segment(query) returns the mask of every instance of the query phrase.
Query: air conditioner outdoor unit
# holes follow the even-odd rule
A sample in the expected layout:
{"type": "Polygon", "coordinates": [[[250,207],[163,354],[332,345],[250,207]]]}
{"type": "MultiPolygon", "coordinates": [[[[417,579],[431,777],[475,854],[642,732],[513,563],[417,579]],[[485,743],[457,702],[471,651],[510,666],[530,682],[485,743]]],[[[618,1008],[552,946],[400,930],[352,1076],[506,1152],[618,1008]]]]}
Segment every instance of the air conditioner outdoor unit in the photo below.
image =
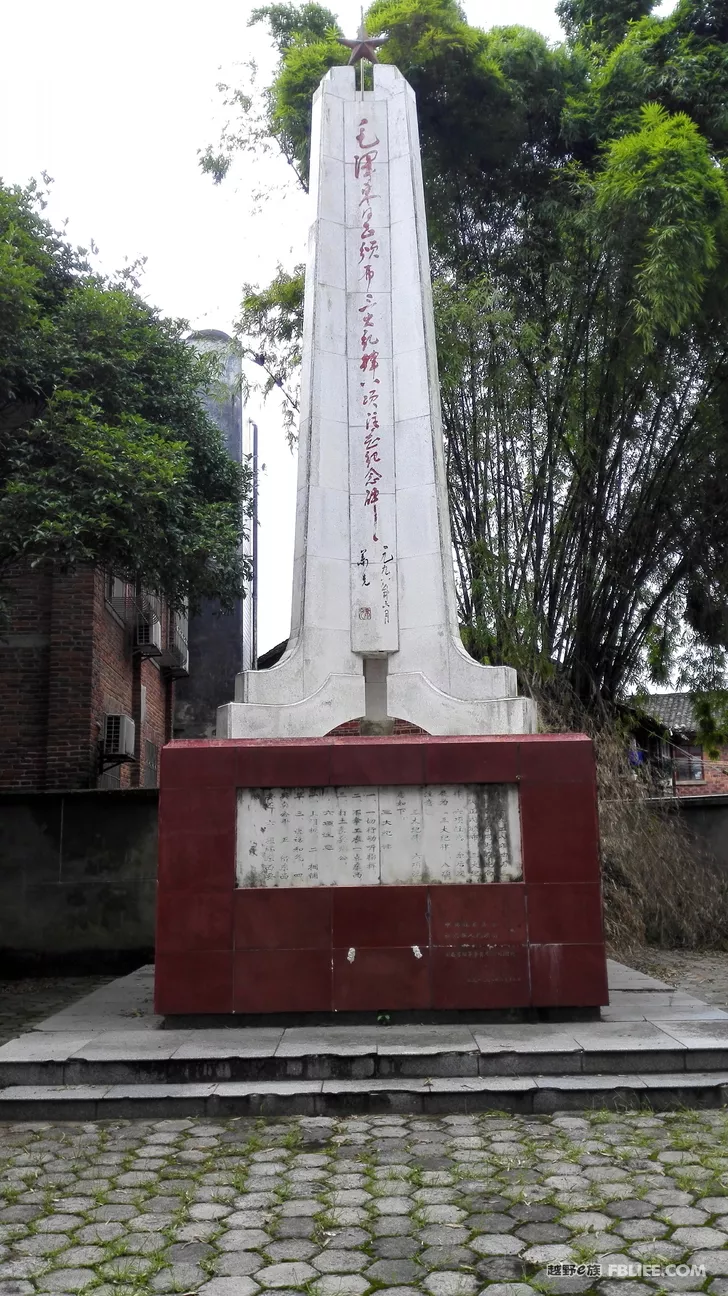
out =
{"type": "Polygon", "coordinates": [[[104,756],[119,759],[133,759],[135,754],[135,722],[131,717],[125,714],[107,714],[105,718],[104,737],[104,756]]]}
{"type": "Polygon", "coordinates": [[[161,655],[162,649],[162,627],[159,621],[153,621],[140,617],[137,621],[135,631],[134,648],[136,652],[143,656],[154,657],[161,655]]]}

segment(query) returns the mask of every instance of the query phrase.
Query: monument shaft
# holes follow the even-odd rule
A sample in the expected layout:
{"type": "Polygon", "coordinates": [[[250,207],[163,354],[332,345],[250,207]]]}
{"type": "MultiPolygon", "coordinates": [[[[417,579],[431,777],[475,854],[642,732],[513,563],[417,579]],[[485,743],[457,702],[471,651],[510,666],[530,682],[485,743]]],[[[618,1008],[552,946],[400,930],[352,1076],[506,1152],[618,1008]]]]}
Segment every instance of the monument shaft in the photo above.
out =
{"type": "Polygon", "coordinates": [[[219,712],[218,735],[226,737],[318,736],[362,715],[400,717],[433,734],[532,732],[536,724],[533,704],[517,696],[515,672],[508,667],[482,667],[462,647],[457,620],[422,179],[414,93],[396,67],[376,65],[373,92],[356,91],[354,67],[331,69],[315,95],[312,130],[311,197],[314,213],[310,231],[305,300],[297,516],[291,638],[278,667],[237,677],[236,701],[219,712]]]}

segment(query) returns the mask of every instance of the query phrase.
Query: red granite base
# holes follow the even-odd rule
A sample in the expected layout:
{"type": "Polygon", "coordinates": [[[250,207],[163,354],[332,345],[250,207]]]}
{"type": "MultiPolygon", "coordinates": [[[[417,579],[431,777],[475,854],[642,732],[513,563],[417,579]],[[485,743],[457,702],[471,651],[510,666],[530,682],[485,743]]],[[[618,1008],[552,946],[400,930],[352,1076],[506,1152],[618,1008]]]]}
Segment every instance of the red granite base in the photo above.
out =
{"type": "Polygon", "coordinates": [[[161,1014],[202,1014],[597,1007],[608,1002],[601,899],[594,758],[591,741],[580,735],[557,736],[331,738],[281,741],[237,740],[172,742],[161,751],[155,1009],[161,1014]],[[447,885],[242,889],[235,885],[235,834],[237,791],[242,787],[357,786],[481,782],[519,785],[523,862],[523,882],[447,885]]]}

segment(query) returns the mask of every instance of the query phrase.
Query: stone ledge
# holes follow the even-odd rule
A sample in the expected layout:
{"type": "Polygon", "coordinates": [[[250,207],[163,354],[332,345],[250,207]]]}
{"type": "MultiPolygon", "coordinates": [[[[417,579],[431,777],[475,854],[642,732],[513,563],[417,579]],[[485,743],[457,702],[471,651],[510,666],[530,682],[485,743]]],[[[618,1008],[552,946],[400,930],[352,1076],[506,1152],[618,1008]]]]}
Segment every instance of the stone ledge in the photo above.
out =
{"type": "Polygon", "coordinates": [[[538,1026],[532,1026],[533,1041],[523,1041],[520,1047],[488,1048],[484,1042],[467,1050],[447,1045],[418,1048],[416,1043],[391,1053],[368,1042],[348,1047],[327,1042],[323,1031],[306,1048],[290,1054],[240,1039],[244,1032],[230,1032],[230,1045],[206,1040],[204,1031],[192,1043],[166,1045],[167,1034],[130,1033],[120,1041],[92,1041],[79,1047],[78,1039],[69,1040],[67,1050],[52,1037],[46,1050],[38,1047],[37,1036],[22,1037],[0,1049],[0,1085],[66,1085],[238,1083],[353,1082],[399,1083],[408,1079],[478,1079],[495,1083],[512,1077],[538,1075],[585,1077],[643,1073],[646,1065],[655,1073],[702,1073],[728,1071],[728,1048],[724,1039],[708,1042],[699,1036],[691,1048],[666,1034],[644,1038],[625,1036],[616,1048],[611,1040],[605,1048],[598,1034],[586,1045],[566,1036],[538,1038],[538,1026]]]}
{"type": "Polygon", "coordinates": [[[584,1076],[476,1077],[438,1079],[360,1080],[198,1084],[183,1085],[13,1086],[0,1090],[0,1120],[81,1120],[205,1115],[210,1116],[277,1116],[303,1114],[320,1116],[369,1111],[420,1113],[500,1110],[527,1114],[591,1108],[646,1108],[660,1111],[688,1105],[692,1107],[721,1107],[728,1096],[728,1073],[645,1073],[638,1075],[584,1076]]]}

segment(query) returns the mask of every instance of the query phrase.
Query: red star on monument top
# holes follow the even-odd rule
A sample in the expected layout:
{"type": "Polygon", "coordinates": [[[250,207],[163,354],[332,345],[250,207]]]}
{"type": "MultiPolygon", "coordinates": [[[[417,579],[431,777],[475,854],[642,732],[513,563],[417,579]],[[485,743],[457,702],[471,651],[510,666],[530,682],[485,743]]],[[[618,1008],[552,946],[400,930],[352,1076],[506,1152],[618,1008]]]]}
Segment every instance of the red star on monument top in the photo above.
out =
{"type": "Polygon", "coordinates": [[[366,58],[370,63],[378,63],[376,49],[385,43],[385,38],[374,38],[367,34],[362,17],[357,38],[352,40],[342,37],[338,38],[340,43],[350,48],[352,52],[349,59],[349,65],[354,64],[366,58]]]}

